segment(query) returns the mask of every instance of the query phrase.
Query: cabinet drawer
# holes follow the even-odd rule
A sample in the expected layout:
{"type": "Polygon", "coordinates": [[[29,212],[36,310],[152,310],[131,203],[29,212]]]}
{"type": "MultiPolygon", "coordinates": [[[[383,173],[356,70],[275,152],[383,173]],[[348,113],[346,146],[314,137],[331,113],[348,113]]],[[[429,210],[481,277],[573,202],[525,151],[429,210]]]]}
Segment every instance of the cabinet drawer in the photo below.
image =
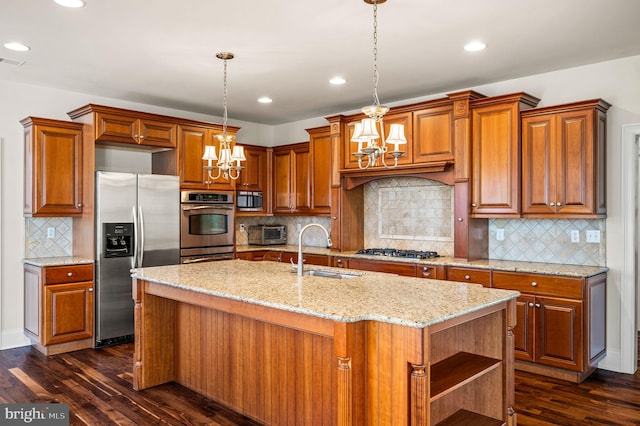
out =
{"type": "Polygon", "coordinates": [[[83,265],[69,265],[44,268],[44,285],[87,281],[93,281],[93,264],[85,264],[83,265]]]}
{"type": "Polygon", "coordinates": [[[583,283],[581,278],[574,278],[550,275],[530,274],[526,274],[507,272],[493,271],[493,287],[518,291],[525,293],[540,295],[551,295],[563,297],[581,299],[583,296],[583,283]]]}
{"type": "Polygon", "coordinates": [[[447,267],[447,280],[452,281],[475,283],[481,284],[486,287],[491,287],[491,271],[489,270],[468,268],[456,267],[447,267]]]}
{"type": "Polygon", "coordinates": [[[417,264],[416,267],[416,275],[418,278],[437,279],[444,279],[445,274],[444,273],[444,266],[426,265],[417,264]]]}

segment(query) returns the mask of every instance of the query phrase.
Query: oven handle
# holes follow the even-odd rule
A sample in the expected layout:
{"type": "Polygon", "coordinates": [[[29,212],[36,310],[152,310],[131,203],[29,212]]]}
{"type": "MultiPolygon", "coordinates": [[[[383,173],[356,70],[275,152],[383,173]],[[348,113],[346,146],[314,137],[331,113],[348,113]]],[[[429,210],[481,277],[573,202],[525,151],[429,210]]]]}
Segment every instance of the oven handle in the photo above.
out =
{"type": "Polygon", "coordinates": [[[205,205],[205,206],[185,207],[183,207],[183,211],[201,210],[206,209],[227,210],[233,210],[233,208],[232,207],[224,206],[217,206],[205,205]]]}

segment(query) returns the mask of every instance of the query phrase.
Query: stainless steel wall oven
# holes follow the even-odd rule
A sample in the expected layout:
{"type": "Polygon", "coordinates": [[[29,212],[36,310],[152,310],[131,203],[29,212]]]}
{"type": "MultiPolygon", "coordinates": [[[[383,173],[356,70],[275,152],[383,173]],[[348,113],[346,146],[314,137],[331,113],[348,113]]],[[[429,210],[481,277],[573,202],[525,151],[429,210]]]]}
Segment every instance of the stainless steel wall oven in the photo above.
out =
{"type": "Polygon", "coordinates": [[[235,234],[234,211],[234,191],[181,191],[181,216],[180,247],[181,263],[190,263],[215,260],[234,259],[234,238],[235,234]]]}

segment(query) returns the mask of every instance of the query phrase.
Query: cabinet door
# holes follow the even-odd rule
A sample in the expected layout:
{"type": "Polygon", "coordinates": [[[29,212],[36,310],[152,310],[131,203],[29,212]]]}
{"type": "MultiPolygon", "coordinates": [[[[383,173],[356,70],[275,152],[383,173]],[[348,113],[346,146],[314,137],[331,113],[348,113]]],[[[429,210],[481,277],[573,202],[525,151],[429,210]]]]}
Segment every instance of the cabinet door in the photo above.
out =
{"type": "Polygon", "coordinates": [[[557,167],[556,208],[558,214],[570,215],[575,214],[594,214],[596,209],[595,202],[594,171],[595,163],[594,156],[593,113],[589,111],[578,111],[557,114],[557,145],[556,149],[557,167]]]}
{"type": "Polygon", "coordinates": [[[555,204],[558,198],[556,191],[557,152],[555,143],[556,133],[556,122],[553,115],[533,117],[525,117],[522,121],[522,181],[523,195],[522,208],[523,214],[555,214],[556,209],[555,204]]]}
{"type": "Polygon", "coordinates": [[[514,341],[515,358],[527,361],[534,362],[534,316],[535,298],[530,295],[523,294],[516,300],[516,325],[513,329],[514,341]]]}
{"type": "Polygon", "coordinates": [[[138,125],[138,142],[140,145],[160,147],[171,148],[176,148],[177,132],[177,124],[154,120],[140,119],[138,125]]]}
{"type": "Polygon", "coordinates": [[[78,282],[76,283],[48,285],[44,285],[44,345],[55,344],[90,338],[93,336],[93,282],[78,282]]]}
{"type": "Polygon", "coordinates": [[[475,217],[518,217],[520,212],[520,154],[518,102],[509,102],[504,104],[490,105],[473,109],[472,122],[473,131],[472,146],[472,192],[471,215],[475,217]]]}
{"type": "Polygon", "coordinates": [[[133,116],[118,114],[101,112],[96,114],[95,136],[95,140],[101,142],[115,142],[133,144],[138,144],[138,120],[133,116]]]}
{"type": "Polygon", "coordinates": [[[294,202],[293,209],[294,213],[308,213],[311,209],[311,201],[310,158],[309,145],[305,143],[305,146],[296,148],[293,151],[293,167],[294,185],[292,188],[292,198],[294,202]]]}
{"type": "Polygon", "coordinates": [[[41,297],[40,293],[41,283],[42,269],[33,265],[25,264],[24,267],[24,330],[26,335],[40,342],[41,314],[41,297]]]}
{"type": "Polygon", "coordinates": [[[282,150],[274,149],[273,156],[273,184],[274,188],[273,193],[273,210],[274,214],[279,213],[290,213],[293,207],[291,196],[291,189],[293,185],[292,179],[291,152],[289,149],[282,150]]]}
{"type": "Polygon", "coordinates": [[[426,163],[440,161],[453,161],[454,157],[453,152],[454,145],[453,136],[453,128],[454,124],[453,115],[453,110],[451,106],[438,107],[430,108],[413,112],[413,163],[426,163]]]}
{"type": "Polygon", "coordinates": [[[237,186],[237,190],[262,191],[266,190],[267,164],[267,155],[266,148],[249,146],[244,146],[245,156],[246,158],[245,167],[242,171],[237,186]]]}
{"type": "Polygon", "coordinates": [[[582,328],[582,301],[538,296],[535,299],[535,321],[536,327],[535,360],[539,363],[570,370],[581,371],[583,367],[582,328]]]}
{"type": "Polygon", "coordinates": [[[309,145],[311,166],[311,181],[310,185],[311,193],[311,207],[314,214],[330,214],[331,208],[331,164],[332,158],[330,133],[328,127],[325,132],[313,134],[311,136],[309,145]]]}
{"type": "Polygon", "coordinates": [[[180,154],[179,165],[180,163],[180,185],[182,189],[206,189],[205,178],[206,171],[202,167],[207,163],[201,159],[204,154],[206,144],[209,140],[209,132],[206,128],[194,126],[179,126],[180,154]]]}
{"type": "Polygon", "coordinates": [[[82,125],[75,123],[58,127],[52,120],[50,124],[37,124],[25,127],[25,199],[24,212],[25,216],[39,217],[52,216],[78,216],[82,214],[82,125]]]}

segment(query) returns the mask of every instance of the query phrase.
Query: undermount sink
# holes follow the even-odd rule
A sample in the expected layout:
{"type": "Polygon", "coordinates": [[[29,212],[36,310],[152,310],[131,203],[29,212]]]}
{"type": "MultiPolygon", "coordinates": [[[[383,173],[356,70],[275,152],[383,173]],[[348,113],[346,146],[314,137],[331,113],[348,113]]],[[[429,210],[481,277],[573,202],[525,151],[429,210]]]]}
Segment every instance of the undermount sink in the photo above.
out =
{"type": "Polygon", "coordinates": [[[345,279],[356,278],[362,276],[362,274],[346,273],[339,272],[335,271],[324,270],[312,269],[304,270],[303,273],[304,276],[310,276],[323,277],[337,279],[345,279]]]}

